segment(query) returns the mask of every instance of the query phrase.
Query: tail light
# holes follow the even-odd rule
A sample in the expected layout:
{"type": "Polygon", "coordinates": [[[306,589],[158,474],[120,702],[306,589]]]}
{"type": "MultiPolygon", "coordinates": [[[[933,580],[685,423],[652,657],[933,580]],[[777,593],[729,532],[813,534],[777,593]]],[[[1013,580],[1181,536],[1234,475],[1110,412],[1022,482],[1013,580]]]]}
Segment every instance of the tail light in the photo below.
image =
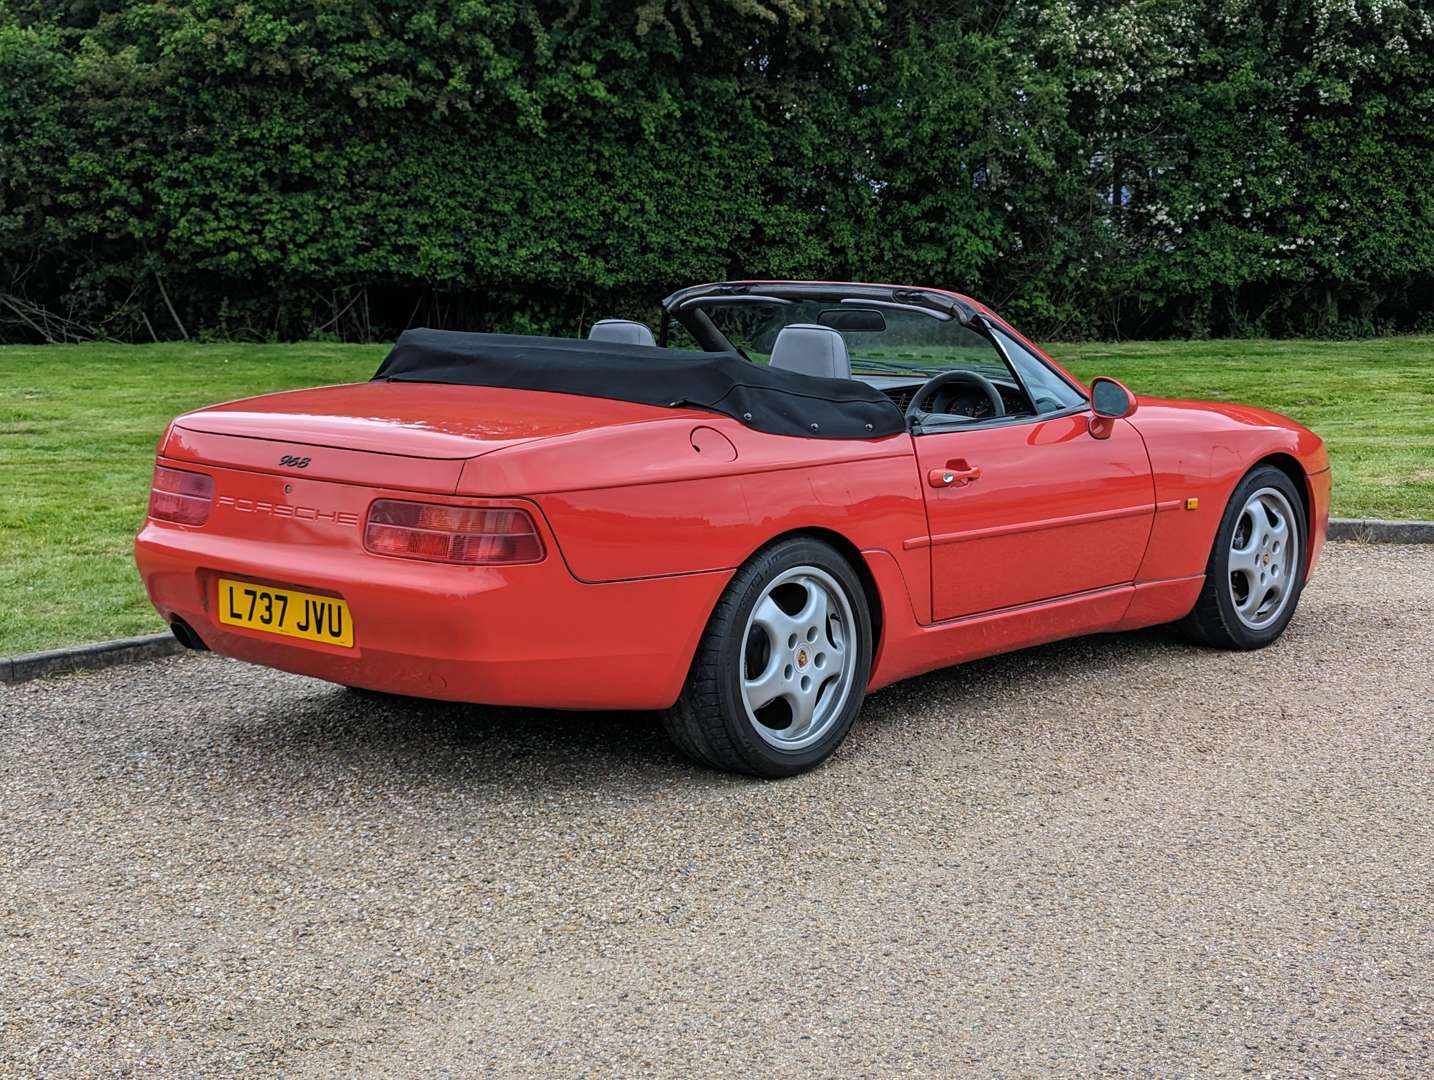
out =
{"type": "Polygon", "coordinates": [[[373,553],[409,558],[470,565],[531,563],[544,559],[544,547],[531,516],[520,508],[483,508],[429,504],[394,500],[378,500],[370,507],[365,532],[365,547],[373,553]]]}
{"type": "Polygon", "coordinates": [[[157,465],[154,471],[148,513],[151,518],[195,526],[203,525],[207,520],[212,505],[214,484],[211,476],[157,465]]]}

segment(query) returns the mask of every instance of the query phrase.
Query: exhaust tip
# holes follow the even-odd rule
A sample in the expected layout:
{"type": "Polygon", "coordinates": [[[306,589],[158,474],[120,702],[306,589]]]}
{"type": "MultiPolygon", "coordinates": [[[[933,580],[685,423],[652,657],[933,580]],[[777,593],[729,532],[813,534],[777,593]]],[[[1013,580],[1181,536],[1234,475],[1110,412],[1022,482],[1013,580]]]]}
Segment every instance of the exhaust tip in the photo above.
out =
{"type": "Polygon", "coordinates": [[[188,649],[201,652],[208,651],[208,647],[194,630],[183,619],[175,618],[170,625],[171,632],[181,645],[188,649]]]}

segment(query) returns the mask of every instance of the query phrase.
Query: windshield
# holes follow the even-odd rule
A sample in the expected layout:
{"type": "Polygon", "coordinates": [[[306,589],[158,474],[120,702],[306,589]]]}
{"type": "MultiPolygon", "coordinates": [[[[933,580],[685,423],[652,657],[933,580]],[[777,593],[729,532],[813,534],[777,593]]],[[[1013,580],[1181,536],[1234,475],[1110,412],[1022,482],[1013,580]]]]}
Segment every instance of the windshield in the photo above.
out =
{"type": "MultiPolygon", "coordinates": [[[[724,336],[756,362],[766,363],[778,333],[785,326],[797,323],[825,325],[842,333],[854,372],[877,374],[908,372],[925,376],[948,369],[972,370],[991,378],[1010,379],[1009,370],[987,338],[951,317],[937,317],[924,311],[859,302],[798,301],[786,303],[749,300],[727,301],[702,302],[701,308],[724,336]]],[[[673,345],[686,348],[699,347],[680,323],[672,325],[673,345]]]]}

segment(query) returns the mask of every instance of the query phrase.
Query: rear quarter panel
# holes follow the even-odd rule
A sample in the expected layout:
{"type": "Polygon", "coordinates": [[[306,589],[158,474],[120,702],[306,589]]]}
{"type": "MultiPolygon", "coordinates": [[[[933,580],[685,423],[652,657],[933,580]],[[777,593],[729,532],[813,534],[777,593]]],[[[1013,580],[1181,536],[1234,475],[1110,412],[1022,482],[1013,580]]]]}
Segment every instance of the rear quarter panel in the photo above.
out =
{"type": "Polygon", "coordinates": [[[582,581],[602,582],[735,568],[776,535],[803,529],[825,529],[839,534],[860,550],[887,554],[897,562],[911,596],[930,595],[925,553],[904,551],[902,541],[926,532],[925,512],[909,435],[870,440],[820,440],[768,435],[721,417],[698,420],[682,419],[598,430],[492,453],[469,463],[459,484],[460,492],[476,495],[527,495],[541,505],[571,572],[582,581]]]}

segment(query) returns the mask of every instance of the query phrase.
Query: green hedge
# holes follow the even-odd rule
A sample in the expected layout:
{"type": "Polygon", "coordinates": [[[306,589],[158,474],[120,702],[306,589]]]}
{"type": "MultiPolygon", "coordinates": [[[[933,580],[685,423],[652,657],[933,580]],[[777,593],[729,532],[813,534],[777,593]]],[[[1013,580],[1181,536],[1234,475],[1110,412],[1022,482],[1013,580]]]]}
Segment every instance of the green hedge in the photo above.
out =
{"type": "Polygon", "coordinates": [[[1434,327],[1434,21],[1421,3],[1394,0],[1074,0],[945,4],[866,0],[647,0],[643,3],[380,0],[0,0],[0,341],[103,335],[117,339],[379,337],[409,323],[573,331],[596,315],[651,315],[657,298],[680,284],[732,276],[848,277],[955,286],[985,299],[1043,336],[1359,333],[1434,327]]]}

